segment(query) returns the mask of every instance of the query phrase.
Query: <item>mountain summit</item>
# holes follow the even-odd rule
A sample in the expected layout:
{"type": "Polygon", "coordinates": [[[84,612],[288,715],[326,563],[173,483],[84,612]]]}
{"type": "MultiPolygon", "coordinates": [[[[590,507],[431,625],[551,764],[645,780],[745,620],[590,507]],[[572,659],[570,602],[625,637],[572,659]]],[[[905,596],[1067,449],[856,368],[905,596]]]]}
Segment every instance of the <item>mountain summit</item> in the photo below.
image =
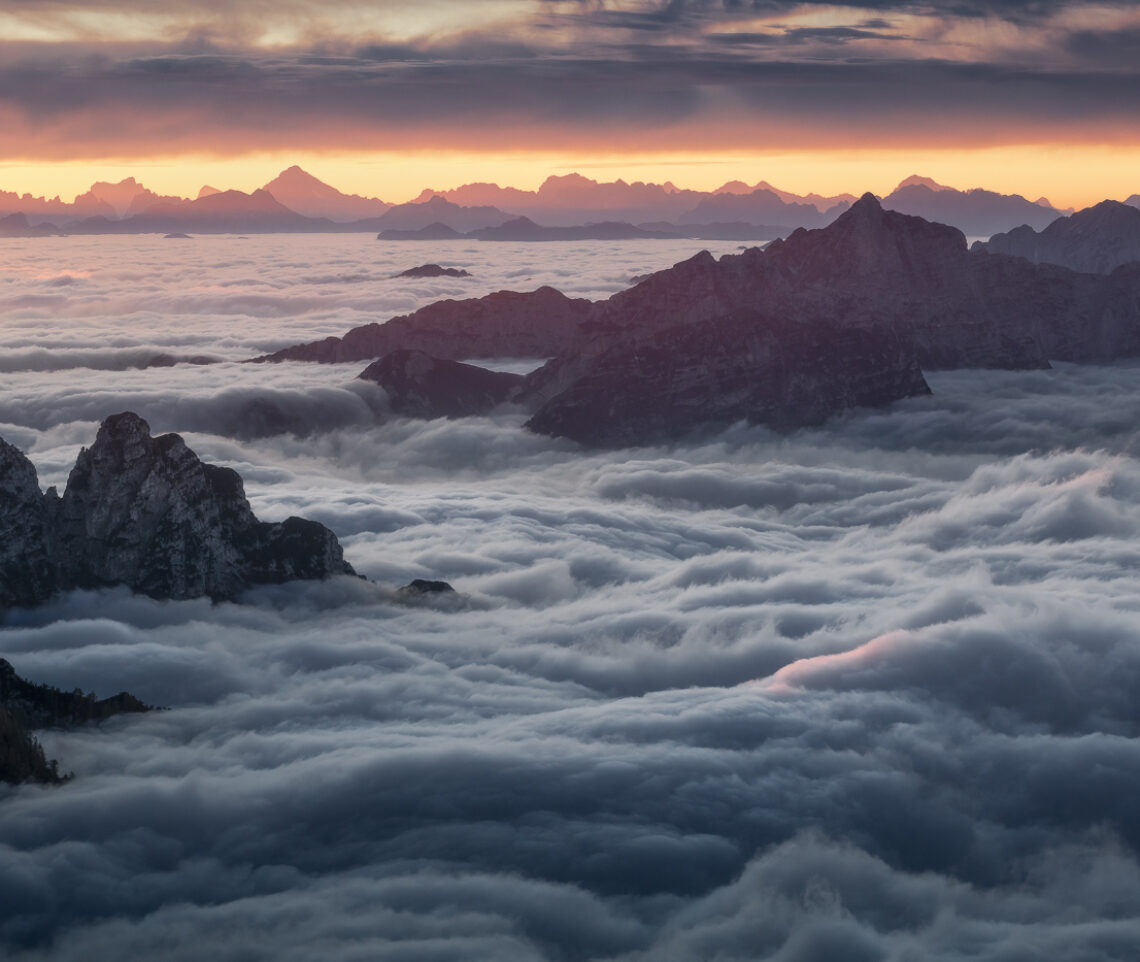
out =
{"type": "Polygon", "coordinates": [[[53,489],[41,494],[33,465],[22,452],[0,439],[0,607],[36,605],[60,590],[122,585],[156,598],[177,599],[204,597],[230,600],[251,586],[352,572],[333,533],[318,523],[294,517],[278,523],[260,522],[252,513],[239,475],[231,469],[203,463],[176,433],[152,437],[146,421],[127,411],[104,420],[92,447],[81,450],[62,497],[53,489]]]}
{"type": "Polygon", "coordinates": [[[294,165],[281,172],[277,177],[267,183],[263,189],[291,211],[313,218],[325,218],[337,222],[346,222],[379,216],[392,206],[378,199],[345,194],[308,173],[298,166],[294,165]]]}

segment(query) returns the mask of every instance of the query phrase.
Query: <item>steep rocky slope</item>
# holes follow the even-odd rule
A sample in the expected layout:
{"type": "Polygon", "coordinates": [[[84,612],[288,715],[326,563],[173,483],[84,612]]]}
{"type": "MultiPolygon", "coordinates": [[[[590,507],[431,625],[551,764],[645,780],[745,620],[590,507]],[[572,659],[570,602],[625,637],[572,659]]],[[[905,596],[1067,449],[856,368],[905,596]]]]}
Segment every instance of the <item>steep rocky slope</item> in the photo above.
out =
{"type": "Polygon", "coordinates": [[[1055,266],[967,251],[964,235],[957,229],[885,209],[868,193],[826,229],[798,231],[766,247],[716,259],[704,252],[600,303],[588,327],[610,342],[632,333],[707,320],[744,309],[801,318],[826,317],[844,326],[865,329],[887,325],[912,341],[920,365],[926,369],[970,367],[1028,368],[1045,366],[1049,360],[1094,360],[1135,354],[1140,346],[1135,286],[1126,274],[1114,279],[1089,276],[1055,266]]]}
{"type": "Polygon", "coordinates": [[[253,360],[258,362],[296,360],[329,363],[370,359],[398,350],[420,350],[439,358],[459,360],[482,357],[552,357],[580,340],[581,328],[593,309],[592,301],[573,299],[552,288],[542,287],[532,293],[498,292],[478,298],[438,301],[409,315],[399,316],[384,323],[369,324],[350,330],[346,335],[291,347],[253,360]]]}
{"type": "Polygon", "coordinates": [[[233,598],[250,586],[352,572],[333,533],[320,524],[295,517],[276,524],[257,521],[246,499],[240,475],[230,469],[203,463],[175,433],[152,438],[145,420],[126,412],[104,420],[92,447],[81,451],[61,499],[53,488],[41,495],[34,468],[22,452],[0,441],[0,607],[35,605],[60,590],[122,585],[157,598],[233,598]]]}
{"type": "Polygon", "coordinates": [[[673,327],[602,352],[583,364],[576,358],[557,359],[544,369],[544,377],[560,381],[564,366],[575,371],[565,388],[541,405],[526,426],[539,433],[569,438],[590,446],[613,447],[665,442],[699,429],[717,428],[742,419],[783,430],[819,423],[851,407],[880,405],[929,391],[909,344],[889,327],[860,331],[818,318],[814,323],[751,312],[741,312],[693,324],[673,327]]]}

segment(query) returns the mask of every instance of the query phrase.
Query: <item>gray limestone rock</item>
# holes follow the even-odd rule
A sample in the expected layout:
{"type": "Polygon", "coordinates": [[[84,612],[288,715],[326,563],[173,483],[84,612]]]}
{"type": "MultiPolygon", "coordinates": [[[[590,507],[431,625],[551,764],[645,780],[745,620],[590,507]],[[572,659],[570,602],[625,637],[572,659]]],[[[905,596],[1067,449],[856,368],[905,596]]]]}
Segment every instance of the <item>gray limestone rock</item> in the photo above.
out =
{"type": "Polygon", "coordinates": [[[80,452],[61,500],[51,491],[41,496],[32,464],[12,446],[0,442],[0,527],[7,536],[0,552],[0,607],[37,604],[58,590],[123,585],[153,597],[231,599],[250,586],[352,572],[333,533],[320,524],[295,517],[279,523],[260,522],[252,513],[239,475],[231,469],[203,463],[175,433],[152,438],[147,423],[135,414],[125,413],[105,419],[92,446],[80,452]]]}

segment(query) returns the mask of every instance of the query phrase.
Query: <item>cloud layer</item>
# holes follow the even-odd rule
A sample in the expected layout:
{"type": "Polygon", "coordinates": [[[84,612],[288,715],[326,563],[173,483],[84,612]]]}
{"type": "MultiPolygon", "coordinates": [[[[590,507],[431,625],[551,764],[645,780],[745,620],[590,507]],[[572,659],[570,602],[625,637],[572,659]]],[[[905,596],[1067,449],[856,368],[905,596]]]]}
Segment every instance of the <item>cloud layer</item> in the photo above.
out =
{"type": "MultiPolygon", "coordinates": [[[[98,418],[136,401],[159,430],[183,430],[201,456],[238,467],[259,516],[309,515],[336,529],[354,567],[383,584],[343,581],[251,592],[244,604],[160,603],[114,591],[72,594],[39,611],[11,614],[0,634],[0,651],[26,678],[108,694],[123,688],[172,710],[84,731],[44,733],[45,749],[78,777],[63,788],[0,790],[0,942],[13,960],[64,960],[119,955],[171,958],[586,960],[1010,958],[1134,959],[1140,944],[1140,839],[1133,807],[1140,780],[1136,566],[1140,508],[1137,365],[931,375],[933,394],[787,436],[738,425],[697,445],[597,455],[523,432],[516,414],[464,421],[369,423],[371,399],[339,367],[222,365],[156,371],[75,369],[76,351],[167,350],[187,342],[232,358],[294,338],[300,325],[340,332],[366,304],[411,306],[446,289],[389,281],[389,271],[327,285],[336,305],[313,302],[314,277],[366,274],[347,246],[374,242],[342,238],[306,255],[309,239],[250,238],[228,298],[247,297],[244,313],[225,314],[201,287],[202,264],[223,263],[238,241],[206,237],[166,255],[161,278],[104,278],[79,238],[36,249],[38,270],[53,277],[90,268],[93,291],[72,284],[54,310],[8,309],[4,333],[24,351],[64,360],[4,377],[0,434],[29,450],[46,483],[58,483],[98,418]],[[300,435],[232,430],[236,399],[274,395],[330,416],[300,435]],[[414,577],[446,578],[465,596],[458,609],[397,603],[390,588],[414,577]],[[156,305],[143,322],[95,307],[143,299],[156,305]],[[268,284],[284,308],[264,313],[257,298],[268,284]],[[200,314],[165,311],[201,298],[200,314]]],[[[546,283],[561,271],[583,291],[604,291],[669,252],[648,245],[495,247],[496,265],[453,256],[491,290],[511,274],[546,283]]],[[[137,238],[103,240],[106,263],[139,255],[137,238]]],[[[29,298],[47,281],[22,275],[4,290],[29,298]]]]}

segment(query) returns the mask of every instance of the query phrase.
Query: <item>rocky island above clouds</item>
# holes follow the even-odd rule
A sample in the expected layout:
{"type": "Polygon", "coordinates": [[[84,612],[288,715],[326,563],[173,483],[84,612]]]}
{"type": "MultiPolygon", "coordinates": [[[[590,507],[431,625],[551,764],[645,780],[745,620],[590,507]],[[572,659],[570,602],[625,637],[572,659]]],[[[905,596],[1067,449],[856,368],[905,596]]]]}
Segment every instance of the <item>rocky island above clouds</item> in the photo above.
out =
{"type": "Polygon", "coordinates": [[[53,488],[41,493],[34,465],[21,451],[0,439],[0,609],[38,605],[60,591],[121,585],[158,599],[232,599],[251,586],[353,573],[334,534],[319,523],[295,517],[274,524],[257,520],[246,499],[241,478],[234,470],[202,462],[175,433],[152,437],[147,422],[130,412],[105,419],[92,446],[81,450],[61,498],[53,488]]]}
{"type": "Polygon", "coordinates": [[[420,352],[415,364],[375,364],[364,377],[384,385],[395,412],[432,416],[478,413],[492,405],[487,393],[473,411],[469,399],[448,398],[448,392],[464,392],[478,377],[466,366],[432,365],[431,358],[454,361],[483,357],[553,358],[503,392],[532,413],[529,428],[600,446],[656,443],[742,419],[783,429],[813,424],[853,406],[881,404],[928,392],[921,370],[968,368],[1046,368],[1050,361],[1105,361],[1140,354],[1140,264],[1125,265],[1106,277],[967,248],[965,236],[955,228],[887,210],[869,193],[824,229],[795,231],[784,240],[717,260],[705,251],[600,302],[573,300],[550,288],[434,303],[414,313],[256,359],[330,362],[371,359],[402,351],[420,352]],[[410,392],[432,404],[407,403],[410,392]]]}

